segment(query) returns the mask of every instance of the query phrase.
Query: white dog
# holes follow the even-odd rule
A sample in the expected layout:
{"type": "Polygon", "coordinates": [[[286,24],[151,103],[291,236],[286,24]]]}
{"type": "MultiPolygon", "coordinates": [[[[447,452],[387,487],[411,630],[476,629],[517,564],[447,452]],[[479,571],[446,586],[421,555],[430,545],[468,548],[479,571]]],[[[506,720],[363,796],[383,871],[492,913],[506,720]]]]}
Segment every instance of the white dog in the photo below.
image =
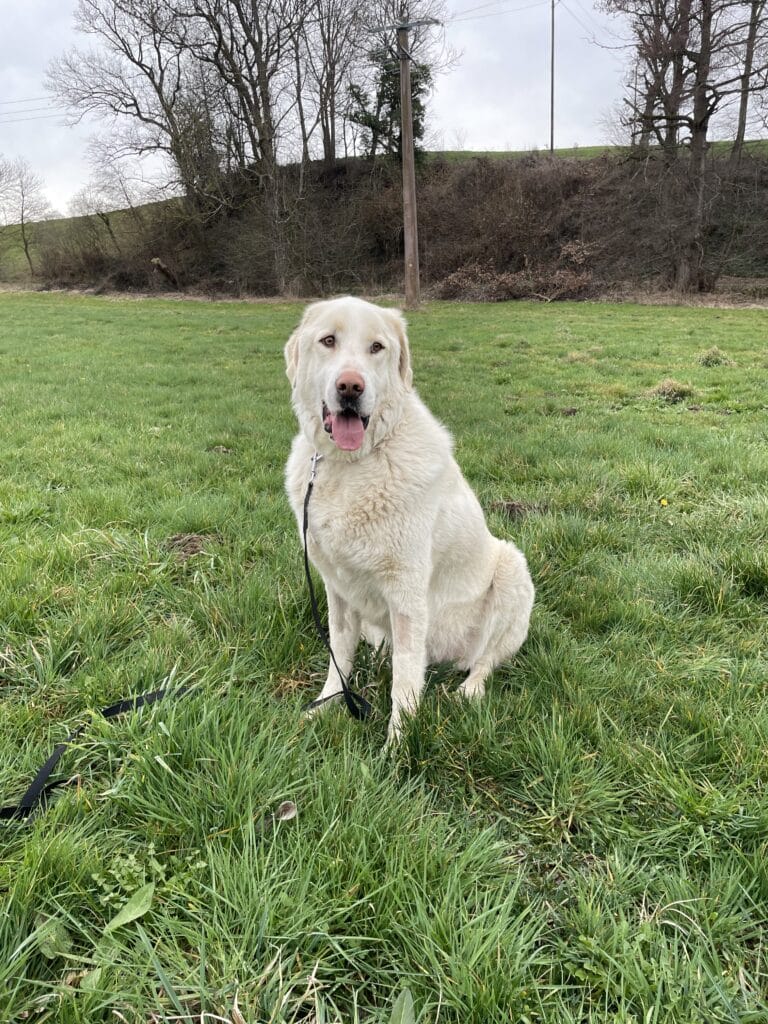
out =
{"type": "MultiPolygon", "coordinates": [[[[417,707],[428,663],[451,661],[469,672],[460,689],[465,696],[483,696],[486,678],[500,662],[513,657],[526,637],[535,593],[524,556],[514,545],[491,536],[478,501],[453,458],[451,438],[413,391],[410,353],[402,314],[349,297],[312,304],[285,347],[287,374],[292,386],[293,405],[300,426],[286,466],[286,489],[301,531],[304,501],[316,452],[320,458],[309,509],[308,552],[326,584],[330,641],[341,672],[349,675],[360,636],[376,644],[385,638],[392,651],[392,708],[387,741],[399,736],[402,712],[417,707]]],[[[331,662],[321,698],[340,692],[339,677],[331,662]]]]}

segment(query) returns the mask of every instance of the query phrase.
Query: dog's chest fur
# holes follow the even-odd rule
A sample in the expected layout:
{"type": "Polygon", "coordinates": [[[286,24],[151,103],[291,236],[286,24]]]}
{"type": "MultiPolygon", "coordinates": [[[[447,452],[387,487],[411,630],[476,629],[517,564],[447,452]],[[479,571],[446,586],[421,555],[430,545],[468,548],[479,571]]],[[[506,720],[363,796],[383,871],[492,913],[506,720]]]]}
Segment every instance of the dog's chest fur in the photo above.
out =
{"type": "MultiPolygon", "coordinates": [[[[404,489],[402,478],[395,484],[374,455],[354,463],[341,463],[330,457],[319,462],[309,508],[308,540],[311,559],[321,568],[336,577],[356,577],[383,574],[389,578],[403,566],[407,558],[412,557],[417,523],[428,511],[429,501],[418,501],[421,488],[412,481],[410,487],[404,489]]],[[[309,478],[309,471],[298,488],[289,486],[291,501],[295,511],[302,509],[309,478]]]]}
{"type": "MultiPolygon", "coordinates": [[[[308,551],[311,559],[327,582],[372,621],[378,618],[378,604],[395,591],[410,591],[413,581],[431,577],[435,524],[441,508],[451,503],[457,480],[450,436],[414,394],[403,402],[395,426],[371,449],[354,458],[338,453],[324,437],[309,507],[308,551]]],[[[311,473],[313,443],[304,432],[296,436],[286,469],[286,490],[301,530],[304,500],[311,473]]]]}

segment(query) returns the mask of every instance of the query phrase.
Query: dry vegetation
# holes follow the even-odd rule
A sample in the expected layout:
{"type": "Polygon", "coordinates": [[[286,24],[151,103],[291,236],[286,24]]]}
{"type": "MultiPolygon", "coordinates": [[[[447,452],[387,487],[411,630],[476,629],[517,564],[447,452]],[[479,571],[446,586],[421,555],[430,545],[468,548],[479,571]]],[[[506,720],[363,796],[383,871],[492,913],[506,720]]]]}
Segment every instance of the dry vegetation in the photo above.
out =
{"type": "MultiPolygon", "coordinates": [[[[495,301],[519,298],[570,299],[672,287],[680,226],[676,214],[675,194],[685,188],[685,169],[656,159],[607,154],[593,159],[561,159],[533,154],[515,159],[471,158],[460,162],[431,158],[419,171],[421,269],[424,286],[436,298],[495,301]]],[[[324,294],[348,290],[386,291],[400,289],[402,232],[399,167],[392,161],[349,161],[295,180],[286,171],[279,240],[258,192],[242,196],[234,213],[225,220],[207,221],[181,200],[38,226],[33,259],[37,278],[49,286],[147,290],[174,287],[214,294],[277,295],[275,246],[279,243],[286,291],[295,295],[324,294]]],[[[726,289],[758,303],[765,299],[768,270],[768,157],[756,152],[733,169],[722,156],[711,156],[704,283],[709,294],[726,282],[726,289]]],[[[0,251],[0,276],[12,277],[12,246],[0,251]]]]}

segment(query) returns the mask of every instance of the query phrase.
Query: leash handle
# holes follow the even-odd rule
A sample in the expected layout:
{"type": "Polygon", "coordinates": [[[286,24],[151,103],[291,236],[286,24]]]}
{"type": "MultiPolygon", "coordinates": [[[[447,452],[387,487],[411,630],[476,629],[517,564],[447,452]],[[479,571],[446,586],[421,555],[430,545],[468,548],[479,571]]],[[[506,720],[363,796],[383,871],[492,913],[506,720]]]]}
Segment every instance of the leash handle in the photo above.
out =
{"type": "MultiPolygon", "coordinates": [[[[316,452],[312,458],[312,468],[303,506],[303,526],[302,531],[305,574],[309,591],[311,608],[316,631],[327,650],[340,678],[342,696],[351,715],[358,720],[365,720],[371,714],[371,705],[363,696],[350,688],[348,682],[337,661],[330,642],[330,637],[322,621],[311,575],[308,548],[309,505],[315,481],[317,462],[323,457],[316,452]]],[[[305,711],[321,706],[337,694],[332,694],[327,697],[310,702],[303,707],[305,711]]]]}
{"type": "MultiPolygon", "coordinates": [[[[48,781],[56,766],[70,744],[79,737],[85,728],[84,724],[75,730],[63,741],[56,745],[50,756],[38,771],[18,803],[0,807],[0,820],[9,820],[29,817],[39,805],[44,803],[52,790],[67,784],[70,780],[62,779],[51,782],[48,781]]],[[[119,701],[99,710],[100,715],[107,719],[113,718],[146,705],[152,705],[168,694],[166,688],[142,694],[119,701]]],[[[186,687],[174,692],[176,696],[181,696],[190,691],[191,687],[186,687]]]]}

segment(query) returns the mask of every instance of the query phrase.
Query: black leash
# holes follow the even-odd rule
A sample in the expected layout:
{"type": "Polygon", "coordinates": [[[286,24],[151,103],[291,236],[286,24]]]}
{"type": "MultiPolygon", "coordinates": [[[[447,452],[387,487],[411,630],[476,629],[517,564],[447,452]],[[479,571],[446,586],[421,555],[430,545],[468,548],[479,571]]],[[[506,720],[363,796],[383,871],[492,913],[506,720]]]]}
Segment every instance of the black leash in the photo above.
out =
{"type": "MultiPolygon", "coordinates": [[[[76,740],[86,728],[85,724],[77,728],[62,742],[57,744],[50,756],[37,773],[25,793],[17,803],[0,808],[0,820],[9,820],[29,817],[40,805],[44,805],[51,791],[58,787],[69,784],[73,780],[67,779],[48,781],[56,766],[70,744],[76,740]]],[[[169,691],[165,688],[122,700],[99,710],[100,715],[108,720],[141,707],[153,704],[165,697],[169,691]]],[[[172,692],[178,697],[190,692],[190,686],[172,692]]]]}
{"type": "MultiPolygon", "coordinates": [[[[314,623],[318,633],[327,650],[340,678],[341,688],[339,692],[306,704],[304,710],[311,710],[342,694],[349,712],[358,720],[363,720],[371,714],[371,706],[365,698],[351,689],[338,664],[331,646],[329,636],[322,621],[311,576],[307,543],[309,504],[315,480],[317,464],[321,456],[315,453],[312,460],[312,470],[304,502],[303,513],[303,531],[304,563],[314,623]]],[[[76,729],[63,741],[56,745],[50,756],[39,770],[18,803],[0,807],[0,820],[27,819],[41,806],[46,804],[49,794],[56,788],[70,784],[72,779],[48,780],[67,749],[85,730],[86,723],[76,729]]],[[[119,701],[100,710],[99,714],[107,720],[155,703],[165,697],[169,690],[159,689],[119,701]]],[[[174,691],[174,696],[178,697],[190,692],[190,686],[174,691]]]]}
{"type": "Polygon", "coordinates": [[[307,540],[309,516],[309,504],[314,485],[318,461],[323,457],[316,452],[312,458],[312,467],[303,507],[303,542],[305,574],[309,591],[312,613],[316,630],[328,652],[340,678],[341,691],[308,703],[304,706],[304,710],[311,710],[342,694],[350,714],[357,720],[364,720],[371,714],[371,706],[365,698],[351,689],[344,674],[338,664],[331,646],[328,633],[322,621],[311,576],[307,540]]]}

